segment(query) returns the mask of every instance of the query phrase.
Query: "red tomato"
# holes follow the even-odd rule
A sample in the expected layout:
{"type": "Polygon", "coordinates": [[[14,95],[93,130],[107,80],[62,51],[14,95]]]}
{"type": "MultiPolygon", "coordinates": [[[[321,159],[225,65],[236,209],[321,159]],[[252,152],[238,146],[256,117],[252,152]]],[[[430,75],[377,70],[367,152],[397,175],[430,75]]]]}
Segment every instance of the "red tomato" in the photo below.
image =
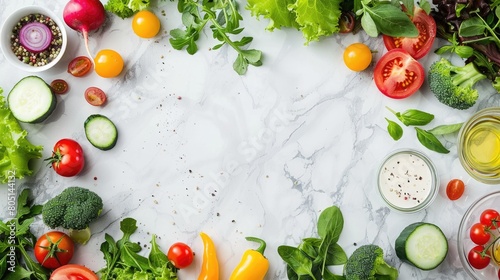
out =
{"type": "Polygon", "coordinates": [[[41,236],[37,241],[34,247],[34,254],[38,262],[44,267],[50,269],[55,269],[61,266],[69,263],[73,256],[74,252],[74,243],[70,237],[64,233],[57,231],[51,231],[41,236]]]}
{"type": "Polygon", "coordinates": [[[71,61],[68,66],[68,72],[72,75],[76,77],[81,77],[87,74],[91,69],[93,65],[91,59],[85,56],[81,56],[77,57],[72,60],[71,61]]]}
{"type": "Polygon", "coordinates": [[[478,245],[483,245],[487,243],[490,239],[491,235],[490,234],[487,230],[487,227],[480,223],[476,223],[471,227],[470,232],[470,237],[473,242],[478,245]]]}
{"type": "Polygon", "coordinates": [[[500,279],[500,268],[498,271],[498,279],[500,279]]]}
{"type": "Polygon", "coordinates": [[[424,81],[425,77],[425,73],[421,64],[410,56],[407,52],[401,49],[393,49],[383,55],[377,63],[374,70],[374,77],[375,83],[379,90],[385,95],[391,98],[398,99],[406,98],[416,92],[420,88],[424,81]]]}
{"type": "Polygon", "coordinates": [[[106,102],[107,98],[106,94],[100,88],[94,87],[91,87],[87,88],[84,94],[86,101],[90,104],[94,106],[101,106],[106,102]]]}
{"type": "Polygon", "coordinates": [[[82,148],[79,143],[71,139],[60,139],[54,146],[52,157],[47,159],[51,163],[53,168],[56,172],[58,174],[65,177],[69,177],[74,176],[80,173],[83,168],[85,163],[84,156],[82,148]]]}
{"type": "Polygon", "coordinates": [[[68,91],[69,87],[68,83],[64,80],[60,79],[55,79],[57,80],[52,81],[50,85],[50,86],[54,92],[54,93],[59,94],[64,94],[68,91]]]}
{"type": "Polygon", "coordinates": [[[430,50],[433,44],[434,40],[436,36],[436,25],[435,21],[432,16],[428,15],[424,10],[416,6],[415,5],[414,13],[412,20],[419,32],[419,36],[414,38],[406,37],[391,37],[383,34],[383,39],[385,47],[389,50],[397,48],[401,48],[405,50],[415,59],[419,59],[425,56],[430,50]]]}
{"type": "Polygon", "coordinates": [[[500,223],[500,215],[496,210],[492,209],[485,209],[480,216],[480,223],[492,229],[496,229],[500,223]]]}
{"type": "Polygon", "coordinates": [[[456,200],[460,198],[463,194],[465,189],[465,186],[463,181],[459,179],[453,179],[449,181],[447,185],[446,192],[447,195],[450,200],[456,200]]]}
{"type": "Polygon", "coordinates": [[[69,264],[60,267],[52,272],[51,277],[50,275],[50,280],[99,280],[98,276],[91,270],[84,266],[75,264],[69,264]]]}
{"type": "Polygon", "coordinates": [[[167,257],[172,263],[175,267],[180,269],[188,267],[193,261],[194,256],[192,251],[190,247],[184,243],[180,242],[177,242],[172,245],[169,249],[168,254],[167,252],[167,257]]]}
{"type": "Polygon", "coordinates": [[[490,256],[485,253],[483,253],[484,249],[484,247],[480,245],[473,247],[470,251],[469,250],[468,259],[470,265],[477,269],[483,269],[485,268],[489,265],[490,261],[490,256]]]}

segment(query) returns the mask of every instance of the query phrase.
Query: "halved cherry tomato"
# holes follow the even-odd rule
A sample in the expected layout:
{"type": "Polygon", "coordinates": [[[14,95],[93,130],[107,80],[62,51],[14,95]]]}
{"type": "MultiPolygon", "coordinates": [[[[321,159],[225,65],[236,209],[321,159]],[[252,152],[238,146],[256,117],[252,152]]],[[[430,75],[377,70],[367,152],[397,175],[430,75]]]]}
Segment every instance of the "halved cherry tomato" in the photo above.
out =
{"type": "Polygon", "coordinates": [[[368,46],[362,43],[353,43],[347,47],[344,51],[343,55],[343,59],[346,66],[353,71],[362,71],[366,69],[370,64],[372,60],[372,53],[368,46]]]}
{"type": "Polygon", "coordinates": [[[339,32],[342,33],[348,33],[353,31],[355,26],[356,21],[354,12],[349,11],[347,12],[342,12],[339,21],[339,32]]]}
{"type": "Polygon", "coordinates": [[[400,99],[408,97],[416,92],[423,84],[425,77],[425,73],[422,65],[405,51],[401,49],[393,49],[383,55],[377,63],[374,70],[374,77],[375,83],[379,90],[385,95],[391,98],[400,99]]]}
{"type": "Polygon", "coordinates": [[[419,59],[425,56],[430,50],[433,44],[434,40],[436,36],[436,29],[437,29],[435,21],[432,16],[428,15],[424,10],[416,6],[415,5],[414,13],[412,20],[419,32],[419,36],[414,38],[406,37],[391,37],[383,34],[383,39],[385,47],[389,50],[396,48],[401,48],[405,50],[415,59],[419,59]]]}
{"type": "Polygon", "coordinates": [[[470,232],[470,237],[473,242],[478,245],[483,245],[487,243],[490,239],[491,235],[490,234],[487,230],[486,226],[480,223],[476,223],[471,227],[470,232]]]}
{"type": "Polygon", "coordinates": [[[177,242],[177,243],[172,244],[168,251],[167,256],[167,257],[172,263],[175,267],[180,269],[188,267],[193,261],[194,256],[191,248],[186,244],[181,242],[177,242]]]}
{"type": "Polygon", "coordinates": [[[91,69],[93,65],[91,59],[85,56],[79,56],[71,60],[71,61],[68,66],[68,72],[72,75],[76,77],[81,77],[87,74],[91,69]]]}
{"type": "Polygon", "coordinates": [[[67,82],[65,80],[59,79],[55,79],[57,80],[52,81],[50,85],[50,86],[54,92],[54,93],[59,94],[64,94],[69,90],[69,86],[67,82]]]}
{"type": "Polygon", "coordinates": [[[50,277],[50,280],[71,280],[75,279],[80,280],[99,280],[99,278],[93,271],[86,267],[81,265],[75,264],[69,264],[62,266],[53,271],[50,277]]]}
{"type": "Polygon", "coordinates": [[[484,249],[484,247],[480,245],[478,245],[471,249],[468,254],[468,260],[471,266],[477,269],[483,269],[487,267],[489,265],[490,261],[490,256],[482,253],[484,249]]]}
{"type": "Polygon", "coordinates": [[[84,94],[86,101],[90,104],[94,106],[101,106],[106,102],[107,98],[106,94],[100,88],[94,87],[90,87],[85,90],[84,94]]]}
{"type": "Polygon", "coordinates": [[[65,138],[60,140],[55,144],[53,149],[52,156],[47,159],[52,166],[56,173],[62,176],[67,177],[71,177],[76,175],[80,173],[84,167],[85,161],[83,152],[82,148],[79,143],[74,140],[65,138]]]}
{"type": "Polygon", "coordinates": [[[500,224],[500,213],[493,209],[486,209],[481,213],[480,218],[480,223],[492,229],[496,229],[500,224]]]}
{"type": "Polygon", "coordinates": [[[113,50],[109,49],[105,49],[98,52],[94,61],[95,65],[95,72],[100,76],[106,78],[110,78],[118,76],[122,72],[124,65],[123,59],[119,53],[113,50]]]}
{"type": "Polygon", "coordinates": [[[135,14],[132,20],[132,29],[136,35],[142,38],[150,38],[155,37],[158,33],[160,29],[160,20],[155,14],[151,12],[146,10],[142,10],[135,14]]]}
{"type": "Polygon", "coordinates": [[[449,181],[447,185],[446,192],[447,195],[450,200],[456,200],[460,198],[463,194],[465,189],[465,186],[463,181],[459,179],[453,179],[449,181]]]}
{"type": "Polygon", "coordinates": [[[55,269],[61,266],[69,263],[73,256],[74,252],[74,242],[69,236],[62,232],[56,231],[50,231],[39,237],[34,247],[34,254],[37,260],[43,267],[51,269],[55,269]]]}

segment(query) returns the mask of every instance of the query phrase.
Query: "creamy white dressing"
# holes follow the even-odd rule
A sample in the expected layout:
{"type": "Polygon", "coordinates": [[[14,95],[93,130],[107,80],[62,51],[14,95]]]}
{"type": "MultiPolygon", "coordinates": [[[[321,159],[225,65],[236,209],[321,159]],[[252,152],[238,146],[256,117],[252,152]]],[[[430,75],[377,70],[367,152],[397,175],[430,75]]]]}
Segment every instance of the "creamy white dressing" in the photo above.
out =
{"type": "Polygon", "coordinates": [[[425,160],[416,154],[410,153],[397,153],[386,160],[381,168],[379,176],[379,186],[381,193],[385,200],[395,207],[403,209],[410,209],[418,206],[424,202],[431,194],[433,182],[433,176],[431,168],[425,160]]]}

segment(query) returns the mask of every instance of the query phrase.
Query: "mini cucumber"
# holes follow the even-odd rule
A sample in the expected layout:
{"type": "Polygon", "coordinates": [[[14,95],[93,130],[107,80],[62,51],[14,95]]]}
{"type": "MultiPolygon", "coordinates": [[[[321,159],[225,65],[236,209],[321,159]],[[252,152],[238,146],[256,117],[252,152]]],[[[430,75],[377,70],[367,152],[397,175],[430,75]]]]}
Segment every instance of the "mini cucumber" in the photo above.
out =
{"type": "Polygon", "coordinates": [[[108,150],[112,149],[115,145],[117,141],[118,137],[118,132],[114,124],[108,117],[98,114],[94,114],[87,118],[84,124],[85,133],[88,140],[93,146],[99,149],[104,150],[108,150]]]}
{"type": "Polygon", "coordinates": [[[38,123],[43,121],[48,118],[55,109],[57,104],[56,97],[51,88],[44,80],[37,76],[27,76],[19,81],[12,89],[9,93],[7,99],[8,105],[14,117],[21,122],[32,123],[38,123]]]}
{"type": "Polygon", "coordinates": [[[447,239],[439,227],[430,223],[418,222],[410,225],[404,229],[396,240],[395,245],[396,254],[401,260],[409,263],[418,268],[425,270],[432,270],[441,264],[444,260],[448,251],[448,244],[447,239]]]}

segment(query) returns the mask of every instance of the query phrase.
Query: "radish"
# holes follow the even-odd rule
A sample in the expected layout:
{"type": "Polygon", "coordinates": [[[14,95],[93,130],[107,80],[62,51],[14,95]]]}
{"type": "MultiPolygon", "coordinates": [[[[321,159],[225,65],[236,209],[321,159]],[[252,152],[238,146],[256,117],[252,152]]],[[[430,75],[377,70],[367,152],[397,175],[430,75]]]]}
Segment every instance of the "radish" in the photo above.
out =
{"type": "Polygon", "coordinates": [[[63,18],[65,22],[68,26],[74,30],[81,32],[83,34],[86,50],[90,57],[94,57],[90,53],[88,42],[88,32],[95,30],[102,26],[106,18],[106,13],[103,4],[98,0],[70,0],[66,5],[63,11],[63,18]]]}

